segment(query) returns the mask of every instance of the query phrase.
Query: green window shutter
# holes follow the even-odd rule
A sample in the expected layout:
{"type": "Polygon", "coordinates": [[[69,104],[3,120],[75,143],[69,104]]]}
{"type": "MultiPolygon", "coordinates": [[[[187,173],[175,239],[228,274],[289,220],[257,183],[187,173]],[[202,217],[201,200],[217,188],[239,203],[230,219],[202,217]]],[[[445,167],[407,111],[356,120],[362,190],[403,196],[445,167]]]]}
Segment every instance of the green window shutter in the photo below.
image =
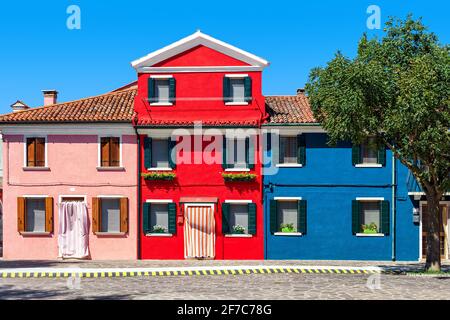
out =
{"type": "Polygon", "coordinates": [[[222,159],[222,167],[224,170],[228,168],[227,159],[227,139],[225,135],[224,134],[223,138],[222,159]]]}
{"type": "Polygon", "coordinates": [[[246,160],[247,168],[252,169],[254,169],[255,164],[254,149],[254,145],[253,141],[254,141],[252,137],[247,137],[245,141],[245,145],[246,151],[245,149],[246,155],[246,160]]]}
{"type": "Polygon", "coordinates": [[[223,97],[224,103],[230,102],[231,100],[230,82],[230,78],[224,76],[223,81],[223,97]]]}
{"type": "Polygon", "coordinates": [[[244,80],[245,99],[246,102],[251,102],[252,100],[252,81],[251,77],[245,77],[244,80]]]}
{"type": "Polygon", "coordinates": [[[389,235],[390,233],[390,206],[389,201],[385,200],[386,201],[381,201],[381,222],[380,233],[382,233],[386,235],[389,235]]]}
{"type": "Polygon", "coordinates": [[[360,219],[360,202],[356,200],[352,200],[352,232],[354,235],[360,232],[361,232],[360,219]]]}
{"type": "Polygon", "coordinates": [[[271,136],[272,138],[271,133],[267,132],[269,133],[266,133],[266,151],[270,151],[272,149],[271,138],[271,136]]]}
{"type": "Polygon", "coordinates": [[[145,137],[144,140],[144,164],[146,169],[151,168],[152,164],[152,149],[152,139],[149,137],[145,137]]]}
{"type": "Polygon", "coordinates": [[[299,200],[298,203],[298,213],[297,217],[298,223],[298,232],[303,233],[301,234],[306,234],[307,230],[307,205],[306,200],[299,200]]]}
{"type": "Polygon", "coordinates": [[[176,140],[172,140],[169,136],[168,141],[168,153],[169,167],[173,169],[177,168],[176,167],[176,148],[175,150],[176,144],[176,140]]]}
{"type": "Polygon", "coordinates": [[[174,203],[169,203],[168,206],[168,230],[170,234],[176,234],[176,212],[177,214],[176,204],[174,203]]]}
{"type": "Polygon", "coordinates": [[[377,163],[382,165],[383,166],[387,165],[386,164],[386,149],[384,145],[382,145],[378,150],[377,159],[377,163]]]}
{"type": "Polygon", "coordinates": [[[352,147],[352,164],[355,165],[360,164],[361,162],[361,156],[360,145],[355,145],[355,143],[352,147]]]}
{"type": "Polygon", "coordinates": [[[255,235],[256,233],[256,204],[254,203],[249,203],[248,206],[248,233],[252,235],[255,235]]]}
{"type": "Polygon", "coordinates": [[[223,234],[227,234],[230,233],[229,218],[229,207],[230,207],[229,203],[222,203],[222,232],[223,234]]]}
{"type": "Polygon", "coordinates": [[[270,200],[270,232],[273,234],[278,231],[277,220],[277,201],[275,200],[270,200]]]}
{"type": "Polygon", "coordinates": [[[282,163],[284,162],[284,158],[285,142],[283,138],[282,140],[280,135],[279,138],[279,142],[278,159],[278,163],[282,163]]]}
{"type": "Polygon", "coordinates": [[[150,219],[150,210],[151,204],[146,202],[144,203],[143,204],[142,210],[143,220],[143,231],[144,235],[151,232],[150,219]]]}
{"type": "Polygon", "coordinates": [[[169,102],[171,103],[175,103],[176,99],[176,82],[175,78],[171,77],[173,78],[169,78],[169,102]]]}
{"type": "Polygon", "coordinates": [[[303,134],[301,134],[297,136],[297,160],[298,164],[305,165],[306,165],[306,148],[305,135],[303,134]]]}
{"type": "Polygon", "coordinates": [[[155,101],[155,83],[154,79],[153,79],[149,77],[148,80],[148,99],[149,103],[154,103],[155,101]]]}

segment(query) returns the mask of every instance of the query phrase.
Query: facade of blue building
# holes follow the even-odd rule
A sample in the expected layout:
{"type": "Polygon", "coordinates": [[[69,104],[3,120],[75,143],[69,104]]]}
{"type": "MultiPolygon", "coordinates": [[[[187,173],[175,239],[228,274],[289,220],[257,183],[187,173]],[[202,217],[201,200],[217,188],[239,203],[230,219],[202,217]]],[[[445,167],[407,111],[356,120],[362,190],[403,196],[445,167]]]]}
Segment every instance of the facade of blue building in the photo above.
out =
{"type": "MultiPolygon", "coordinates": [[[[271,116],[263,131],[268,139],[265,150],[264,185],[265,239],[265,259],[355,260],[400,261],[418,261],[422,256],[422,228],[424,197],[420,189],[414,187],[406,167],[394,159],[390,150],[375,145],[370,141],[356,147],[349,142],[341,142],[334,146],[327,145],[327,135],[312,116],[306,97],[302,93],[282,101],[276,97],[267,97],[266,102],[271,116]]],[[[448,258],[448,202],[443,200],[443,258],[448,258]]]]}

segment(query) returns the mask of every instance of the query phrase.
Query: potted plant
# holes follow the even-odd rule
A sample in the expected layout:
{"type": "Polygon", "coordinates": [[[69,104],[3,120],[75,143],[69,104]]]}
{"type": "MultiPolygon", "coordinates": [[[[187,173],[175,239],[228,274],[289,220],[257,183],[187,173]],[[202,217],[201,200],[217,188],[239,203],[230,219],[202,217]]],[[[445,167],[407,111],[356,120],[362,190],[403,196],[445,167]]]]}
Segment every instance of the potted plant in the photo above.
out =
{"type": "Polygon", "coordinates": [[[369,223],[371,224],[366,224],[362,225],[362,229],[364,234],[374,234],[378,233],[378,228],[376,224],[374,223],[369,223]]]}
{"type": "Polygon", "coordinates": [[[244,234],[245,232],[245,228],[242,226],[238,224],[232,227],[233,231],[233,234],[244,234]]]}
{"type": "Polygon", "coordinates": [[[171,172],[151,172],[147,173],[141,173],[141,176],[146,180],[158,180],[171,181],[175,179],[176,175],[175,173],[171,172]]]}
{"type": "Polygon", "coordinates": [[[158,225],[154,225],[153,228],[152,233],[166,233],[166,228],[164,226],[158,225]]]}
{"type": "Polygon", "coordinates": [[[223,177],[225,181],[229,182],[238,181],[252,181],[256,178],[256,174],[249,173],[245,172],[246,173],[222,173],[222,177],[223,177]]]}
{"type": "Polygon", "coordinates": [[[293,223],[289,223],[285,224],[281,224],[280,226],[281,232],[286,233],[292,233],[297,232],[296,228],[295,228],[293,223]]]}

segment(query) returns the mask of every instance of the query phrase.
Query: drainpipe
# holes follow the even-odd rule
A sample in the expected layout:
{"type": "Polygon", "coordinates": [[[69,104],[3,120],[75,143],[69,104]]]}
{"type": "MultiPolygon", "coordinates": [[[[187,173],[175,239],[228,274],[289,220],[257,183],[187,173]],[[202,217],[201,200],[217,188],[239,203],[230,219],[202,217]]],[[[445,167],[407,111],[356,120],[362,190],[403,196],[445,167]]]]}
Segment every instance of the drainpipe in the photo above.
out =
{"type": "Polygon", "coordinates": [[[397,195],[396,196],[397,189],[396,181],[397,183],[396,160],[394,154],[392,152],[392,205],[391,203],[392,211],[392,232],[391,230],[392,238],[392,261],[396,261],[396,205],[397,195]]]}
{"type": "Polygon", "coordinates": [[[137,187],[137,259],[140,260],[141,258],[141,177],[140,173],[141,165],[141,142],[140,137],[138,131],[138,130],[135,125],[134,127],[137,139],[137,146],[138,150],[137,154],[138,158],[137,173],[137,182],[138,180],[137,187]]]}

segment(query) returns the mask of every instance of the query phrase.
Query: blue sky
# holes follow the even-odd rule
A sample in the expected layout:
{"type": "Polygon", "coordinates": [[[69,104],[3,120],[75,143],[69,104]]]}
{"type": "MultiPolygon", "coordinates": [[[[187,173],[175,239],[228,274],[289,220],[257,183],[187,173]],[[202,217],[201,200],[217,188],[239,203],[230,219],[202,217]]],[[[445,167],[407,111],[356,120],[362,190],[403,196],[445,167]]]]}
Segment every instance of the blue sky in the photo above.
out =
{"type": "Polygon", "coordinates": [[[2,1],[0,12],[0,113],[10,112],[10,104],[19,98],[33,107],[43,104],[41,89],[56,89],[60,92],[59,101],[66,101],[103,93],[135,80],[136,75],[129,62],[193,33],[198,30],[269,60],[272,64],[264,71],[263,94],[294,94],[297,88],[303,87],[311,68],[325,64],[338,49],[350,57],[355,54],[357,41],[364,31],[373,36],[381,32],[367,29],[367,6],[374,4],[381,8],[382,24],[390,16],[405,17],[410,11],[416,17],[422,16],[425,24],[438,35],[442,43],[449,43],[450,33],[448,26],[450,6],[448,1],[391,0],[291,1],[181,1],[147,1],[67,0],[50,1],[40,0],[24,4],[20,1],[2,1]],[[68,15],[65,11],[69,5],[78,5],[81,10],[81,30],[70,30],[65,26],[68,15]]]}

